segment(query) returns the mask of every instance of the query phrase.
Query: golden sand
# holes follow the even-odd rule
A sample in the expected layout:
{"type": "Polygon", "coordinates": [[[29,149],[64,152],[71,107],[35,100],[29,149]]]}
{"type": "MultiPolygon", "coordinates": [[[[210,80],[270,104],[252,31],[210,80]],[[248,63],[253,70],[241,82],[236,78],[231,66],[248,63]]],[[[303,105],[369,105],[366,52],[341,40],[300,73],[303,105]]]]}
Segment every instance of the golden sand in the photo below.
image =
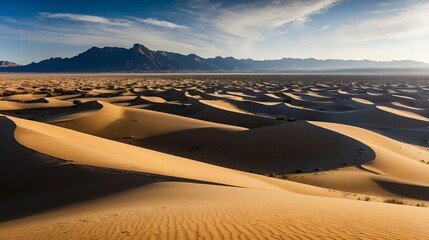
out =
{"type": "Polygon", "coordinates": [[[0,199],[0,239],[426,239],[429,235],[429,92],[427,79],[405,80],[380,77],[324,77],[320,79],[316,76],[198,75],[0,75],[0,178],[2,193],[0,199]]]}

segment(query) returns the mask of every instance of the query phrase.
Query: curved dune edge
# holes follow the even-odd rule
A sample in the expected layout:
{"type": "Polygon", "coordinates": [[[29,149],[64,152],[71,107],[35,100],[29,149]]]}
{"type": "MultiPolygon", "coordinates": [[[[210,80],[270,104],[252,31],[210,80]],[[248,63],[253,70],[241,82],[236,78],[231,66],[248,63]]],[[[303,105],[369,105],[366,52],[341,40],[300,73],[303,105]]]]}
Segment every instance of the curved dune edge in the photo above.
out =
{"type": "Polygon", "coordinates": [[[220,100],[199,100],[201,103],[212,107],[227,111],[239,113],[246,114],[250,114],[244,111],[243,111],[232,104],[226,101],[220,100]]]}
{"type": "Polygon", "coordinates": [[[191,107],[198,110],[186,115],[188,117],[194,118],[206,121],[214,122],[231,126],[236,126],[248,129],[263,127],[272,125],[281,124],[281,122],[272,118],[257,116],[251,113],[242,110],[238,105],[232,104],[228,101],[220,100],[211,100],[212,102],[216,102],[220,101],[227,104],[228,109],[224,109],[224,107],[219,107],[212,104],[206,104],[208,100],[200,100],[193,103],[191,107]],[[231,108],[236,109],[231,112],[231,108]]]}
{"type": "Polygon", "coordinates": [[[3,100],[16,101],[26,102],[27,101],[33,101],[42,99],[46,97],[48,95],[44,94],[16,94],[14,95],[2,97],[3,100]]]}
{"type": "Polygon", "coordinates": [[[11,117],[7,117],[17,125],[15,132],[15,137],[18,143],[35,151],[79,164],[106,168],[110,169],[154,174],[222,184],[241,187],[277,191],[289,191],[313,195],[328,196],[338,196],[338,193],[331,193],[326,189],[301,184],[293,182],[270,178],[217,166],[179,157],[126,144],[47,124],[11,117]]]}
{"type": "Polygon", "coordinates": [[[292,105],[287,103],[280,103],[275,105],[269,106],[256,105],[248,108],[247,110],[253,113],[264,114],[270,116],[277,116],[281,114],[286,116],[313,121],[336,122],[338,123],[372,127],[410,128],[427,128],[429,122],[416,119],[409,116],[403,116],[387,111],[380,109],[373,105],[365,108],[347,111],[337,112],[329,112],[316,110],[292,105]]]}
{"type": "Polygon", "coordinates": [[[429,180],[427,177],[429,173],[429,166],[420,162],[420,159],[429,159],[429,151],[423,151],[411,145],[400,142],[394,140],[368,130],[361,128],[343,124],[324,122],[317,122],[311,121],[310,123],[323,128],[340,133],[360,141],[374,150],[376,157],[370,164],[363,164],[362,167],[368,170],[384,175],[412,182],[429,186],[429,180]]]}
{"type": "Polygon", "coordinates": [[[323,171],[315,173],[294,174],[288,175],[289,179],[297,182],[326,188],[344,192],[352,195],[359,194],[361,195],[354,198],[361,201],[368,197],[370,201],[382,201],[388,199],[396,199],[400,200],[407,205],[425,205],[429,204],[429,187],[426,185],[418,184],[397,178],[384,175],[375,174],[375,173],[354,167],[347,167],[349,168],[340,169],[336,171],[323,171]]]}
{"type": "Polygon", "coordinates": [[[164,103],[168,102],[164,99],[160,97],[154,96],[140,96],[140,98],[142,98],[144,100],[149,101],[155,103],[164,103]]]}
{"type": "MultiPolygon", "coordinates": [[[[429,118],[427,118],[418,114],[412,112],[396,109],[391,107],[383,106],[376,106],[377,108],[390,113],[399,115],[400,116],[414,119],[424,121],[429,122],[429,120],[429,118]]],[[[429,123],[428,122],[428,127],[429,125],[429,123]]]]}
{"type": "Polygon", "coordinates": [[[248,187],[273,190],[282,190],[263,182],[244,175],[239,172],[219,167],[207,165],[199,162],[128,145],[100,138],[74,131],[36,122],[32,122],[16,118],[9,117],[17,126],[15,133],[16,139],[19,143],[33,150],[62,159],[72,161],[77,164],[81,164],[128,171],[141,172],[199,180],[244,187],[248,187]],[[210,171],[205,170],[208,167],[210,171]]]}
{"type": "Polygon", "coordinates": [[[403,108],[409,110],[418,112],[421,111],[427,111],[427,109],[420,108],[409,106],[405,104],[398,102],[391,102],[391,103],[393,106],[403,108]]]}
{"type": "Polygon", "coordinates": [[[82,116],[76,116],[76,118],[66,118],[65,122],[63,116],[56,119],[50,119],[49,123],[59,126],[98,136],[112,139],[128,137],[131,138],[141,138],[190,129],[201,128],[223,128],[232,131],[241,131],[247,129],[228,125],[209,122],[165,113],[142,109],[129,108],[118,106],[102,101],[96,101],[101,104],[102,108],[88,115],[82,116]]]}
{"type": "Polygon", "coordinates": [[[360,98],[352,98],[350,99],[356,102],[368,105],[373,105],[374,103],[368,100],[360,98]]]}
{"type": "Polygon", "coordinates": [[[130,144],[186,158],[243,171],[251,171],[267,175],[272,174],[278,175],[298,171],[308,172],[317,169],[332,169],[365,163],[374,160],[375,154],[371,149],[360,142],[338,133],[315,126],[304,121],[296,121],[237,132],[227,132],[222,129],[196,129],[135,140],[130,140],[130,144]]]}
{"type": "Polygon", "coordinates": [[[76,106],[75,105],[75,104],[69,101],[65,101],[53,98],[47,98],[41,98],[46,101],[48,102],[37,102],[33,103],[17,102],[10,101],[0,100],[0,110],[6,111],[11,110],[22,110],[26,109],[45,108],[68,107],[76,106]]]}

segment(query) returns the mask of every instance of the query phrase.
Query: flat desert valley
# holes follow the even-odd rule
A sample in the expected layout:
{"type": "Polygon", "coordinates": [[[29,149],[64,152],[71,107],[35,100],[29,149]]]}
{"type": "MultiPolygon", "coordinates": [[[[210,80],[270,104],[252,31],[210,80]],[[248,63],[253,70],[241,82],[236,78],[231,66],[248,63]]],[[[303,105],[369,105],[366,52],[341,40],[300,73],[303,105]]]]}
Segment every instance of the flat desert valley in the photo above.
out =
{"type": "Polygon", "coordinates": [[[0,239],[429,239],[429,76],[338,75],[117,75],[33,75],[2,74],[0,78],[0,239]]]}

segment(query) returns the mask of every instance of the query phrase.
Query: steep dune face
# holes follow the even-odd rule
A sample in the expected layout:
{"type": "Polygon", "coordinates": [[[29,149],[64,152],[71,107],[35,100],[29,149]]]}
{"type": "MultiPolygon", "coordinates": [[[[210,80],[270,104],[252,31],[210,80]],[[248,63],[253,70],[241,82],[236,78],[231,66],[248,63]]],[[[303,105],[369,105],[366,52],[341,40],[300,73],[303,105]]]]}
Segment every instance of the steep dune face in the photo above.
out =
{"type": "Polygon", "coordinates": [[[387,112],[389,112],[400,116],[418,120],[425,122],[429,122],[429,118],[422,116],[420,112],[420,114],[417,113],[404,110],[392,108],[393,107],[383,106],[378,106],[377,108],[387,112]]]}
{"type": "Polygon", "coordinates": [[[281,124],[281,121],[277,120],[254,115],[250,114],[244,112],[239,109],[231,109],[235,107],[227,104],[228,107],[219,107],[219,102],[215,103],[211,102],[202,101],[194,104],[197,105],[202,104],[200,108],[202,110],[192,114],[187,115],[188,117],[225,124],[234,126],[238,126],[248,128],[256,128],[274,125],[281,124]]]}
{"type": "MultiPolygon", "coordinates": [[[[75,105],[72,102],[68,102],[59,100],[52,98],[41,98],[33,101],[27,100],[10,100],[10,97],[9,99],[3,98],[3,100],[0,100],[0,111],[17,110],[27,109],[44,108],[49,108],[70,107],[75,105]]],[[[23,98],[19,97],[21,98],[13,98],[16,99],[29,99],[27,98],[23,98]]]]}
{"type": "MultiPolygon", "coordinates": [[[[1,156],[0,161],[1,166],[0,171],[1,178],[0,185],[2,192],[0,199],[0,221],[3,221],[37,213],[49,209],[69,204],[99,197],[126,190],[135,187],[144,185],[154,180],[144,176],[134,176],[130,174],[115,172],[79,165],[69,164],[65,161],[27,148],[19,144],[15,139],[14,134],[16,126],[14,122],[4,116],[0,116],[0,130],[1,134],[0,143],[1,156]]],[[[44,139],[35,139],[34,141],[40,141],[44,139]]]]}
{"type": "Polygon", "coordinates": [[[399,178],[423,184],[429,185],[429,179],[426,177],[429,173],[429,165],[425,164],[422,164],[421,160],[429,159],[429,151],[422,151],[417,148],[388,138],[370,131],[355,127],[341,124],[316,122],[312,122],[313,124],[341,133],[364,143],[370,147],[375,151],[376,156],[370,165],[363,164],[363,167],[367,169],[380,174],[399,178]]]}
{"type": "Polygon", "coordinates": [[[304,121],[289,123],[237,132],[227,132],[216,129],[195,129],[157,136],[144,139],[131,141],[132,144],[153,149],[159,151],[181,156],[231,168],[269,174],[273,173],[277,174],[298,171],[312,171],[326,169],[333,169],[346,166],[363,164],[373,160],[375,155],[371,148],[360,142],[343,135],[317,127],[304,121]]]}
{"type": "Polygon", "coordinates": [[[44,98],[48,95],[42,94],[18,94],[14,95],[6,96],[2,97],[2,100],[17,102],[26,103],[34,103],[38,101],[44,101],[44,98]]]}
{"type": "Polygon", "coordinates": [[[339,111],[326,111],[330,108],[323,108],[323,111],[316,105],[318,109],[313,109],[310,107],[297,106],[287,103],[282,103],[264,104],[253,102],[245,102],[237,103],[242,110],[248,111],[256,115],[281,117],[285,119],[317,121],[341,123],[351,125],[362,127],[366,129],[371,130],[400,141],[404,141],[408,143],[425,147],[429,146],[426,140],[429,129],[428,130],[429,123],[423,113],[419,112],[417,113],[407,110],[395,109],[391,107],[370,105],[366,107],[355,110],[339,111]]]}
{"type": "MultiPolygon", "coordinates": [[[[429,201],[429,186],[423,184],[405,180],[399,177],[395,177],[384,175],[375,174],[369,171],[366,171],[361,168],[353,168],[351,167],[338,170],[339,171],[323,171],[315,173],[301,174],[290,174],[288,179],[298,182],[312,185],[330,189],[335,189],[341,191],[351,193],[351,192],[361,194],[366,197],[364,198],[373,199],[367,196],[380,197],[383,199],[395,198],[400,199],[406,198],[411,203],[417,204],[429,201]]],[[[361,196],[357,198],[364,200],[361,196]]]]}
{"type": "Polygon", "coordinates": [[[44,75],[36,76],[0,76],[0,190],[0,239],[65,239],[86,238],[141,239],[160,238],[164,239],[225,238],[270,239],[274,238],[319,239],[329,238],[348,239],[424,239],[428,236],[429,206],[429,130],[428,111],[429,89],[427,79],[418,79],[414,82],[393,78],[358,76],[256,76],[252,75],[186,76],[93,75],[89,76],[44,75]]]}
{"type": "Polygon", "coordinates": [[[323,187],[337,189],[343,191],[383,196],[404,196],[428,201],[429,190],[426,176],[429,174],[429,166],[421,162],[425,159],[429,159],[427,151],[423,151],[413,146],[401,143],[367,130],[360,128],[337,124],[330,124],[319,122],[297,122],[239,132],[232,132],[212,131],[204,129],[179,132],[130,142],[133,144],[150,148],[155,150],[245,171],[251,171],[268,174],[279,174],[302,171],[307,172],[340,169],[341,174],[327,173],[336,177],[329,180],[331,185],[324,183],[327,177],[323,176],[324,172],[310,175],[313,180],[297,178],[293,180],[323,187]],[[353,165],[358,167],[355,172],[346,171],[342,176],[342,169],[353,165]],[[409,186],[406,192],[398,189],[405,185],[409,186]],[[314,125],[328,129],[328,131],[312,127],[314,125]],[[311,148],[312,151],[302,151],[302,148],[311,148]],[[344,132],[347,126],[350,132],[344,132]],[[322,182],[316,182],[322,178],[322,182]]]}
{"type": "Polygon", "coordinates": [[[85,165],[102,167],[112,169],[140,172],[161,175],[197,180],[244,187],[268,189],[279,189],[256,178],[252,177],[248,174],[187,159],[125,144],[50,125],[16,118],[10,118],[18,125],[15,134],[18,142],[27,147],[36,151],[62,159],[85,165]]]}
{"type": "Polygon", "coordinates": [[[299,107],[286,103],[281,103],[273,105],[260,105],[253,107],[247,108],[247,110],[256,114],[277,115],[284,115],[289,117],[293,117],[297,119],[301,119],[317,121],[322,121],[342,123],[356,125],[371,126],[380,127],[378,126],[397,128],[427,127],[428,123],[424,117],[416,117],[416,115],[397,110],[396,112],[388,111],[388,108],[379,107],[370,107],[363,109],[341,112],[329,112],[299,107]],[[400,115],[396,113],[402,113],[400,115]]]}
{"type": "Polygon", "coordinates": [[[204,121],[200,121],[188,118],[162,113],[141,109],[124,108],[99,101],[103,108],[87,116],[77,118],[63,121],[61,118],[57,119],[50,119],[49,122],[59,126],[76,130],[86,133],[107,138],[135,138],[139,139],[157,135],[197,128],[224,128],[230,131],[240,131],[245,129],[237,127],[228,126],[204,121]]]}
{"type": "Polygon", "coordinates": [[[355,167],[349,167],[335,171],[324,171],[317,173],[298,175],[289,175],[291,180],[327,188],[335,189],[343,191],[386,197],[404,197],[426,201],[429,201],[429,183],[427,177],[429,173],[429,166],[423,159],[429,159],[429,152],[423,149],[396,141],[373,132],[360,128],[341,124],[321,122],[311,122],[311,124],[331,130],[352,138],[364,144],[374,151],[375,158],[371,161],[362,164],[355,167]]]}

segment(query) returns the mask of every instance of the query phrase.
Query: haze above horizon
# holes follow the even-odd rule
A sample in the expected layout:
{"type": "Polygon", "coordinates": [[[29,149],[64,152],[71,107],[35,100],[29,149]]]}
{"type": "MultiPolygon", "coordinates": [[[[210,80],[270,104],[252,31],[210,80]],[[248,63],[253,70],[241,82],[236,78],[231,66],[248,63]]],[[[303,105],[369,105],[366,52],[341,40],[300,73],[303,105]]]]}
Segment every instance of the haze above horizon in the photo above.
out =
{"type": "Polygon", "coordinates": [[[270,1],[214,1],[210,0],[172,1],[138,1],[132,0],[121,3],[113,1],[47,1],[0,0],[0,60],[6,60],[24,64],[52,57],[71,57],[93,46],[103,47],[107,46],[128,47],[134,43],[140,43],[154,50],[163,50],[185,54],[194,53],[203,57],[232,56],[236,58],[269,59],[279,59],[285,57],[300,58],[370,60],[384,61],[397,60],[411,60],[429,63],[429,49],[426,44],[429,33],[427,12],[429,12],[429,2],[413,0],[374,1],[340,0],[270,1]]]}

